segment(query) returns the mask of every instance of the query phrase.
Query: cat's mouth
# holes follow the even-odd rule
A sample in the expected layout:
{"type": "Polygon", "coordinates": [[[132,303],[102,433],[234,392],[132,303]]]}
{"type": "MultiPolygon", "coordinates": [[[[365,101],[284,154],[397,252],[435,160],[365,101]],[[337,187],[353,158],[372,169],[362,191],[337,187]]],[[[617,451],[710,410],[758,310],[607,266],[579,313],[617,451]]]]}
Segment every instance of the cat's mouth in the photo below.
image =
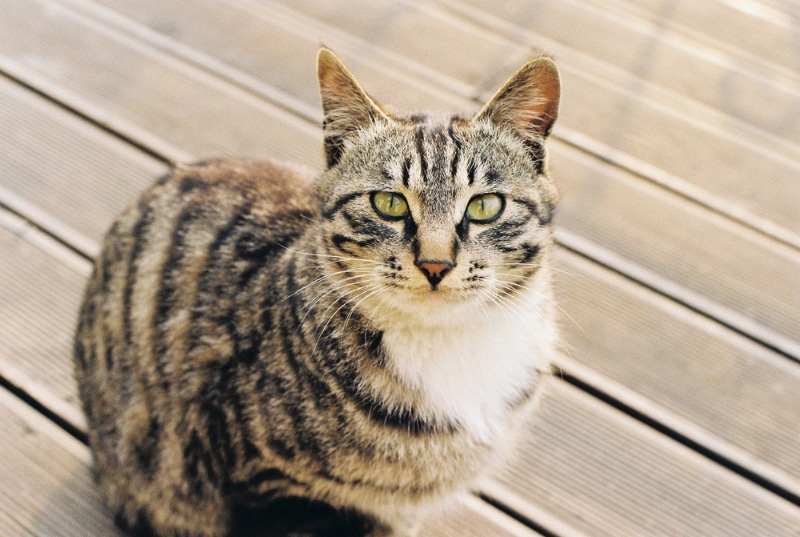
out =
{"type": "Polygon", "coordinates": [[[480,293],[474,291],[468,292],[462,289],[454,289],[440,285],[435,287],[430,286],[413,290],[408,293],[413,304],[425,308],[453,308],[453,307],[474,305],[479,301],[480,293]]]}

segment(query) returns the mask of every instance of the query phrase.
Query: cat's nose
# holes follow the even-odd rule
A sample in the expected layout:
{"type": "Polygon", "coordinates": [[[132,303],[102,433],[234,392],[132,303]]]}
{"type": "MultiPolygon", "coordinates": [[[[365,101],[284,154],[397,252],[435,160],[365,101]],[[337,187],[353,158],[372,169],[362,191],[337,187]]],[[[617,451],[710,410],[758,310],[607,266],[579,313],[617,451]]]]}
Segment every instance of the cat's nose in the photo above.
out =
{"type": "Polygon", "coordinates": [[[416,264],[425,275],[432,287],[435,287],[452,268],[453,264],[447,261],[421,261],[416,264]]]}

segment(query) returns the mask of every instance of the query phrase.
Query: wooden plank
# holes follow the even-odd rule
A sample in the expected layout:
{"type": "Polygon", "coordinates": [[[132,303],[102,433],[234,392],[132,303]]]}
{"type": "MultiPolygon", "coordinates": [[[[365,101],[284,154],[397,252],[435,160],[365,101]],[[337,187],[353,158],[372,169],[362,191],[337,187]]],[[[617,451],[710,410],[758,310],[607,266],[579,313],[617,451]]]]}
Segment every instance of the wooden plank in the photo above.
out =
{"type": "MultiPolygon", "coordinates": [[[[46,0],[10,0],[5,2],[0,20],[0,70],[11,72],[17,77],[59,88],[59,98],[78,109],[88,109],[103,122],[119,125],[132,125],[132,139],[141,131],[148,132],[170,145],[181,147],[186,153],[208,157],[222,155],[267,155],[305,162],[312,166],[321,166],[321,142],[317,129],[293,115],[205,72],[78,14],[65,4],[46,0]]],[[[313,58],[309,58],[309,64],[313,70],[313,58]]]]}
{"type": "MultiPolygon", "coordinates": [[[[397,94],[397,83],[403,84],[402,99],[390,104],[409,109],[453,106],[452,97],[437,87],[441,79],[447,79],[447,85],[459,83],[450,77],[442,77],[434,70],[409,61],[402,54],[385,54],[359,39],[329,26],[321,30],[319,22],[272,3],[254,2],[230,2],[218,0],[177,0],[168,5],[150,0],[103,0],[99,2],[109,10],[84,0],[61,0],[77,11],[112,27],[117,31],[148,42],[161,49],[236,82],[269,99],[278,102],[319,126],[322,120],[314,60],[321,43],[325,43],[346,59],[349,66],[359,70],[359,80],[375,94],[397,94]],[[407,74],[397,69],[398,64],[409,70],[422,70],[433,83],[417,78],[410,85],[407,74]]],[[[477,106],[462,97],[459,104],[471,110],[477,106]]]]}
{"type": "Polygon", "coordinates": [[[87,254],[96,255],[101,237],[115,216],[158,176],[167,172],[166,165],[133,149],[127,144],[39,96],[4,78],[0,78],[0,122],[5,126],[0,133],[0,174],[3,178],[0,188],[0,201],[59,236],[87,254]]]}
{"type": "Polygon", "coordinates": [[[797,536],[800,529],[800,509],[668,439],[612,408],[601,405],[590,396],[563,382],[553,379],[545,385],[536,419],[532,424],[518,464],[495,484],[486,486],[487,493],[524,514],[529,504],[548,511],[576,531],[595,537],[617,537],[621,535],[646,535],[650,537],[688,535],[728,537],[734,535],[797,536]]]}
{"type": "Polygon", "coordinates": [[[442,537],[462,536],[477,537],[495,536],[500,537],[541,537],[540,534],[518,522],[473,496],[468,496],[456,508],[440,518],[430,520],[421,530],[420,534],[442,537]]]}
{"type": "MultiPolygon", "coordinates": [[[[600,63],[635,75],[641,79],[704,104],[769,133],[780,143],[788,141],[795,145],[800,141],[800,122],[791,117],[800,97],[800,75],[793,64],[791,69],[772,63],[769,56],[781,53],[790,27],[776,24],[719,2],[677,1],[666,5],[662,2],[646,4],[641,2],[582,0],[539,0],[534,4],[522,1],[505,2],[492,7],[491,14],[526,31],[520,37],[530,42],[546,39],[600,63]],[[737,39],[732,43],[711,39],[718,29],[736,27],[737,39]],[[753,43],[770,42],[764,48],[768,54],[754,54],[753,43]],[[741,38],[741,28],[747,28],[746,47],[741,38]],[[690,21],[696,30],[690,31],[684,25],[690,21]],[[771,103],[766,111],[763,102],[771,103]]],[[[479,0],[468,0],[463,3],[484,12],[487,5],[479,0]]],[[[454,5],[454,0],[441,0],[444,5],[454,5]]]]}
{"type": "Polygon", "coordinates": [[[564,243],[620,270],[731,326],[792,356],[800,359],[800,251],[759,235],[681,197],[568,146],[554,144],[552,168],[563,197],[556,220],[557,226],[565,232],[558,236],[564,243]],[[632,267],[625,260],[633,261],[638,266],[632,267]],[[605,249],[613,254],[607,255],[599,250],[605,249]],[[580,237],[580,243],[571,238],[580,237]]]}
{"type": "Polygon", "coordinates": [[[717,47],[735,50],[744,55],[750,55],[762,64],[769,64],[782,68],[788,73],[797,75],[797,29],[798,15],[796,2],[780,0],[751,0],[747,1],[717,0],[698,2],[691,0],[678,0],[665,4],[659,0],[588,0],[609,10],[617,10],[626,17],[633,15],[641,17],[656,25],[711,42],[717,47]]]}
{"type": "Polygon", "coordinates": [[[71,355],[73,331],[82,291],[90,270],[89,263],[50,238],[32,228],[22,220],[0,209],[0,321],[0,376],[39,401],[76,428],[84,428],[85,420],[80,407],[74,382],[71,355]]]}
{"type": "Polygon", "coordinates": [[[0,534],[7,536],[37,536],[84,537],[88,535],[121,536],[103,508],[88,466],[90,459],[88,449],[45,418],[4,390],[0,390],[0,473],[0,534]]]}
{"type": "MultiPolygon", "coordinates": [[[[781,356],[694,313],[580,257],[561,251],[556,259],[557,302],[563,311],[562,330],[568,356],[651,401],[680,419],[676,426],[683,435],[759,473],[800,497],[800,463],[796,455],[800,439],[800,421],[796,418],[800,404],[800,367],[781,356]]],[[[644,413],[654,415],[646,404],[634,402],[644,413]]]]}

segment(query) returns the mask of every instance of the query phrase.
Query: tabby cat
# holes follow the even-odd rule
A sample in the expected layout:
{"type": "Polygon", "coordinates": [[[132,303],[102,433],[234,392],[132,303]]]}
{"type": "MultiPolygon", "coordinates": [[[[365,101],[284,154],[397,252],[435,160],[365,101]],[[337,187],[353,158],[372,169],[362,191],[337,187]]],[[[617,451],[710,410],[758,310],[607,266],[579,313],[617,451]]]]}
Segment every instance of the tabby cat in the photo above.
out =
{"type": "Polygon", "coordinates": [[[556,190],[547,173],[544,143],[557,115],[560,92],[558,69],[549,58],[537,58],[519,69],[475,117],[393,113],[366,94],[335,54],[322,48],[317,59],[324,116],[325,171],[317,178],[299,168],[271,161],[219,160],[179,167],[151,187],[117,219],[107,235],[84,298],[74,348],[77,378],[101,489],[119,524],[165,536],[215,537],[229,534],[241,507],[261,508],[286,497],[318,501],[369,520],[369,536],[413,536],[422,518],[465,491],[502,462],[533,400],[539,376],[546,370],[556,342],[548,263],[556,190]]]}

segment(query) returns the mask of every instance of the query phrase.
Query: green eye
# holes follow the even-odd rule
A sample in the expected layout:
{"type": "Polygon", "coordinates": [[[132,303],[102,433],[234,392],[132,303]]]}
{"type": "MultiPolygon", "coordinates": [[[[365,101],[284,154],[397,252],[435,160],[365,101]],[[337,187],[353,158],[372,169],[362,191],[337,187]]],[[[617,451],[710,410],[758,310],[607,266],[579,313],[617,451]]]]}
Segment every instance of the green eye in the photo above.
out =
{"type": "Polygon", "coordinates": [[[503,198],[496,194],[485,194],[473,198],[469,203],[466,212],[466,216],[470,221],[482,223],[487,223],[492,221],[499,217],[503,210],[505,204],[503,198]]]}
{"type": "Polygon", "coordinates": [[[404,197],[398,193],[386,192],[374,192],[371,197],[373,207],[380,216],[390,219],[401,219],[407,216],[409,212],[408,204],[404,197]]]}

